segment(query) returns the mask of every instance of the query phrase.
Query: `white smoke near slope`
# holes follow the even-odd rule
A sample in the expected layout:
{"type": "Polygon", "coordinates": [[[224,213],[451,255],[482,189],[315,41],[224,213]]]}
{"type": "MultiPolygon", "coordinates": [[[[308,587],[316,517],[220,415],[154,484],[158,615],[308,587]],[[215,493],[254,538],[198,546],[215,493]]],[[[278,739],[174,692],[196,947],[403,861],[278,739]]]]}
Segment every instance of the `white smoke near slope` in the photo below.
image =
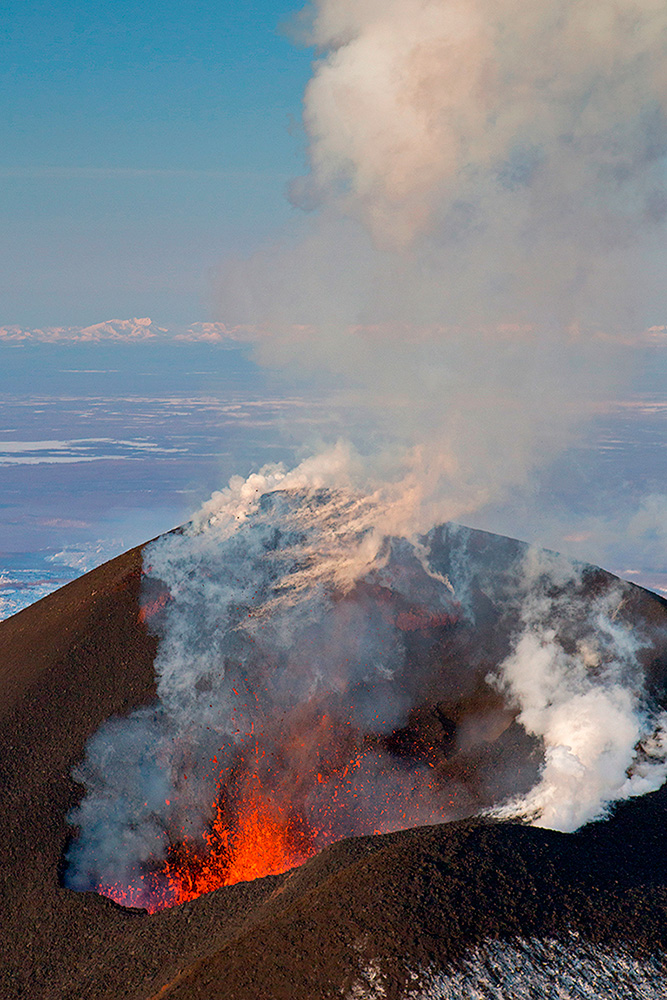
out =
{"type": "Polygon", "coordinates": [[[581,570],[564,559],[546,557],[532,549],[525,558],[520,587],[520,628],[511,654],[488,679],[519,707],[518,722],[531,734],[541,738],[546,756],[539,781],[527,794],[492,811],[501,818],[529,817],[535,825],[570,832],[590,821],[604,816],[613,802],[657,790],[667,778],[667,712],[648,704],[638,653],[647,642],[640,629],[631,627],[617,616],[628,596],[620,584],[590,601],[580,610],[585,628],[573,631],[567,644],[557,635],[559,625],[570,616],[571,591],[581,570]],[[552,590],[559,577],[565,589],[556,597],[552,590]]]}

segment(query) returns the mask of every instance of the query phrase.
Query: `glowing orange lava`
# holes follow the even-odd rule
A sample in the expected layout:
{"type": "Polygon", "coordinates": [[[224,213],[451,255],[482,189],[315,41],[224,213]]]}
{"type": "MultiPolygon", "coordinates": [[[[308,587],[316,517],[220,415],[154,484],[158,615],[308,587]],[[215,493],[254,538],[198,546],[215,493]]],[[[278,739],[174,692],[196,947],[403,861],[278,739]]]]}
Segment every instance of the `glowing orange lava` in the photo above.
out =
{"type": "Polygon", "coordinates": [[[209,828],[199,840],[188,838],[170,848],[159,871],[141,873],[135,883],[127,887],[116,884],[99,886],[98,891],[121,905],[146,909],[151,913],[189,901],[221,887],[280,873],[302,863],[315,852],[314,836],[296,819],[265,795],[256,779],[249,783],[247,793],[232,823],[228,821],[219,802],[215,802],[215,814],[209,828]]]}
{"type": "MultiPolygon", "coordinates": [[[[241,733],[208,759],[211,769],[203,776],[219,788],[205,829],[195,834],[183,828],[188,819],[176,809],[158,818],[165,835],[163,851],[129,870],[122,882],[97,884],[97,891],[124,906],[142,908],[154,912],[195,899],[218,888],[281,873],[299,865],[340,837],[385,832],[445,818],[447,807],[437,769],[439,745],[414,731],[399,729],[386,732],[364,732],[345,706],[319,706],[312,701],[296,706],[276,719],[256,713],[260,723],[242,719],[246,705],[240,682],[230,690],[241,701],[233,710],[233,719],[241,733]]],[[[378,714],[373,721],[383,730],[387,723],[378,714]]],[[[187,781],[189,776],[180,770],[178,781],[187,781]]],[[[415,623],[410,617],[403,625],[409,630],[415,623]]]]}

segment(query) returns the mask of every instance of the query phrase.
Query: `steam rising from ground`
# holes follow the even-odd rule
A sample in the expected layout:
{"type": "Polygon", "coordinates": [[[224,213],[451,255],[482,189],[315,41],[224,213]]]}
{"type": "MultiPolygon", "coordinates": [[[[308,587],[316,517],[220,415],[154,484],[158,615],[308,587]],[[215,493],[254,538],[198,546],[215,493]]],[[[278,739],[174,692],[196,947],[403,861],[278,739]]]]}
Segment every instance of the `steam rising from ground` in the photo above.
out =
{"type": "Polygon", "coordinates": [[[562,558],[529,551],[524,562],[524,589],[518,617],[522,628],[515,638],[513,652],[500,666],[497,675],[490,677],[520,709],[517,720],[527,731],[543,739],[545,758],[540,780],[529,794],[494,811],[499,817],[529,816],[536,825],[570,832],[605,813],[609,803],[658,789],[667,776],[667,713],[649,705],[637,656],[646,639],[639,629],[631,629],[618,615],[628,597],[619,583],[581,608],[581,618],[563,642],[556,629],[571,615],[572,592],[582,571],[562,558]],[[566,588],[553,594],[554,584],[566,588]]]}
{"type": "Polygon", "coordinates": [[[215,797],[223,796],[229,816],[242,812],[244,800],[259,789],[274,811],[291,816],[314,850],[339,837],[443,821],[493,806],[503,816],[526,816],[543,825],[567,831],[604,814],[608,803],[660,787],[667,772],[667,734],[654,695],[649,696],[639,655],[649,642],[622,618],[624,587],[606,587],[592,603],[586,596],[585,568],[525,547],[480,557],[469,530],[450,526],[413,538],[389,536],[381,530],[383,510],[377,497],[324,485],[328,475],[340,480],[340,452],[319,466],[311,461],[290,473],[273,466],[214,495],[184,531],[159,538],[146,551],[147,574],[168,588],[168,600],[157,600],[152,624],[162,638],[156,662],[159,703],[106,723],[92,740],[76,775],[87,794],[69,819],[81,829],[69,852],[69,884],[76,888],[133,887],[135,901],[145,871],[154,871],[174,844],[202,836],[213,820],[215,797]],[[520,774],[528,759],[498,757],[490,787],[508,787],[510,793],[482,792],[451,764],[464,746],[484,746],[502,713],[501,732],[515,716],[545,754],[536,785],[527,793],[520,774]]]}

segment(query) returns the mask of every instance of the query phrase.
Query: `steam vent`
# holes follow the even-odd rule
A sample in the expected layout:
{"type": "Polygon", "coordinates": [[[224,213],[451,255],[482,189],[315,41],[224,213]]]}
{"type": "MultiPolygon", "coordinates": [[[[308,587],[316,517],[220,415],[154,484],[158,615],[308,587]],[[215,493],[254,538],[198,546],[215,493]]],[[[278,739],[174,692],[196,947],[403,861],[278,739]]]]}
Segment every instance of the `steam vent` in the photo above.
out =
{"type": "Polygon", "coordinates": [[[314,1000],[318,998],[657,997],[667,996],[667,601],[604,572],[506,538],[453,525],[438,526],[417,540],[370,536],[352,503],[336,493],[287,491],[264,497],[244,523],[229,531],[215,516],[129,551],[0,624],[2,687],[0,734],[3,806],[0,998],[139,1000],[314,1000]]]}

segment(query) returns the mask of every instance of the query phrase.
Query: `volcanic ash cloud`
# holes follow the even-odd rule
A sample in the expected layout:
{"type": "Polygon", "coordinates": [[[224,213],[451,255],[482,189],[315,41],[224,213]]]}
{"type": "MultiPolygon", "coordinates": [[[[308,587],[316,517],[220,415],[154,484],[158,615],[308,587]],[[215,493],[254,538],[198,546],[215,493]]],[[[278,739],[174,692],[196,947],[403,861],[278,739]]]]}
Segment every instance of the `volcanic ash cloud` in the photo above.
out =
{"type": "Polygon", "coordinates": [[[532,196],[514,203],[525,212],[510,229],[512,237],[540,225],[545,236],[570,235],[589,248],[606,235],[627,234],[638,211],[651,211],[651,170],[664,153],[664,114],[667,97],[664,53],[667,13],[657,0],[630,0],[593,6],[548,0],[527,7],[512,0],[449,0],[390,0],[382,4],[369,0],[352,4],[320,0],[314,4],[310,39],[323,51],[306,92],[304,119],[310,142],[311,175],[309,182],[322,199],[335,199],[343,210],[360,214],[377,237],[396,245],[413,241],[467,193],[482,225],[506,195],[530,191],[532,196]],[[627,204],[627,195],[643,191],[646,201],[627,204]],[[569,209],[567,218],[558,220],[554,214],[558,207],[569,209]]]}
{"type": "Polygon", "coordinates": [[[566,831],[603,814],[608,803],[658,787],[664,778],[664,720],[646,692],[641,664],[643,638],[629,631],[613,595],[589,601],[582,567],[516,565],[499,576],[476,562],[464,529],[433,527],[445,521],[466,519],[534,484],[536,473],[577,437],[581,423],[623,378],[627,349],[653,301],[642,278],[642,263],[667,211],[662,177],[667,141],[667,8],[656,0],[603,4],[420,0],[321,0],[311,6],[308,36],[321,50],[303,101],[310,173],[292,185],[291,198],[313,214],[292,236],[220,271],[217,293],[222,320],[257,330],[257,358],[273,367],[336,379],[349,445],[321,448],[329,431],[318,428],[312,450],[322,452],[290,473],[274,466],[213,496],[191,525],[148,548],[146,572],[164,589],[150,624],[159,633],[158,704],[101,728],[76,774],[87,793],[70,820],[81,829],[70,850],[70,884],[142,902],[153,893],[167,903],[189,898],[187,880],[210,888],[212,844],[222,882],[243,852],[238,830],[276,829],[285,867],[338,836],[446,819],[492,806],[566,831]],[[498,720],[526,739],[537,774],[530,790],[510,767],[488,802],[444,764],[459,731],[449,718],[418,745],[406,738],[423,702],[444,703],[479,683],[498,720]],[[445,644],[483,624],[479,615],[499,615],[493,657],[470,641],[446,670],[424,638],[431,629],[445,644]]]}
{"type": "Polygon", "coordinates": [[[665,230],[664,156],[667,150],[667,10],[652,0],[604,4],[421,0],[321,1],[311,5],[307,38],[320,49],[304,98],[304,122],[310,171],[291,186],[294,202],[314,210],[300,226],[246,260],[230,260],[221,268],[216,295],[221,318],[257,329],[257,357],[268,365],[305,376],[332,374],[346,385],[347,434],[364,455],[372,455],[378,478],[406,475],[425,529],[439,520],[462,519],[518,489],[528,493],[538,471],[575,440],[585,419],[626,379],[632,360],[627,353],[643,328],[660,320],[655,310],[663,290],[647,285],[655,237],[665,230]]]}

